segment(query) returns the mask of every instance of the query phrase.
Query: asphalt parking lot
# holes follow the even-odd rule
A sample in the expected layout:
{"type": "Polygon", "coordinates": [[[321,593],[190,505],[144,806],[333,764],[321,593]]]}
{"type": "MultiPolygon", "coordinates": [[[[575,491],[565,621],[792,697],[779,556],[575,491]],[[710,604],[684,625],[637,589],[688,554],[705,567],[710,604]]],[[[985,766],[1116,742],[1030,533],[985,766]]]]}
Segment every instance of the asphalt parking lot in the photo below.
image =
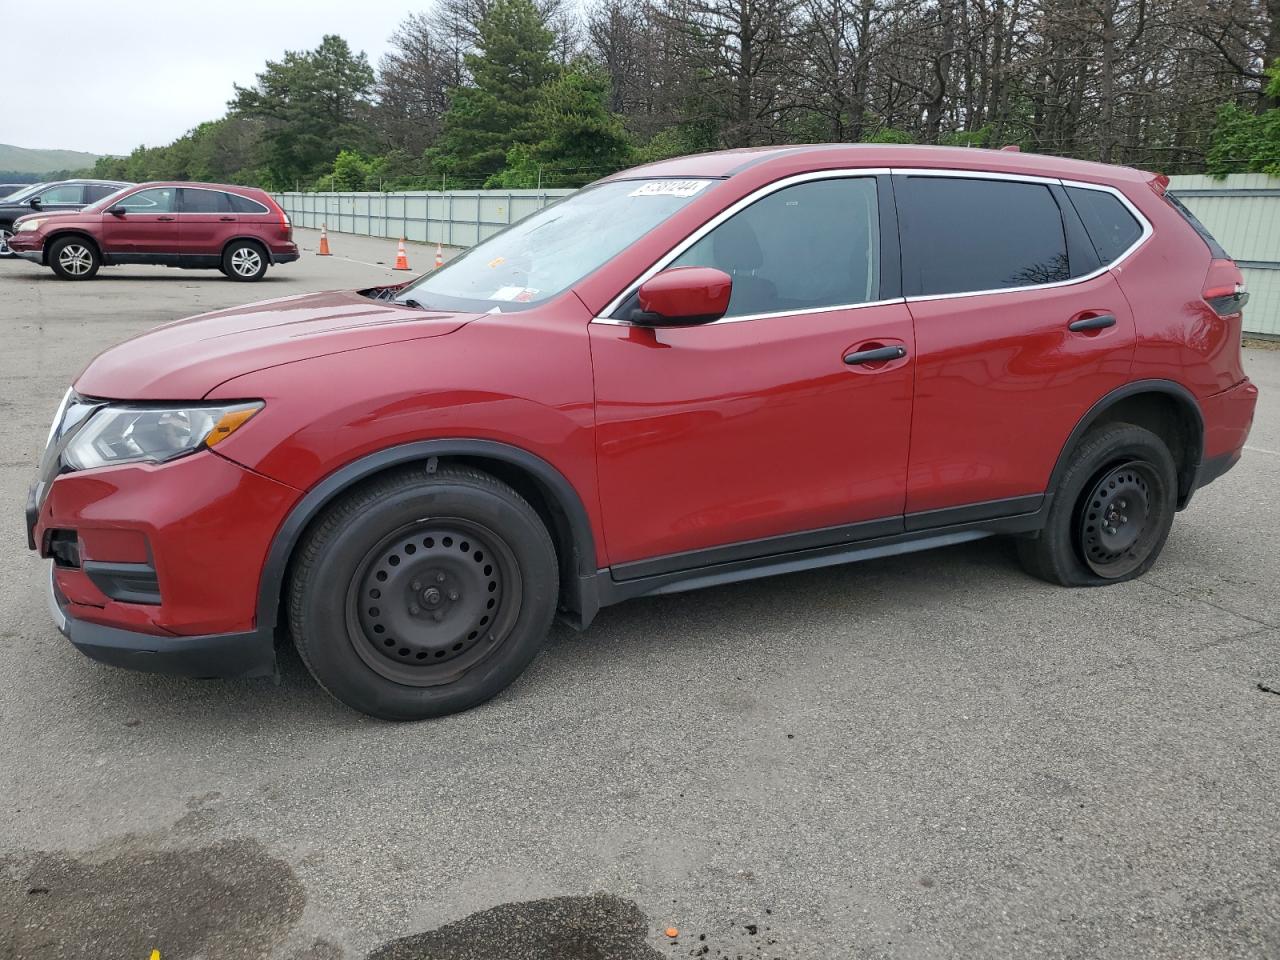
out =
{"type": "MultiPolygon", "coordinates": [[[[471,713],[411,726],[368,720],[327,699],[288,651],[280,683],[179,681],[100,667],[75,653],[48,621],[42,583],[46,567],[25,549],[21,509],[56,403],[73,377],[100,348],[167,320],[244,301],[393,280],[394,243],[333,235],[335,258],[314,258],[315,233],[299,230],[305,257],[255,285],[231,283],[216,273],[114,267],[92,283],[65,283],[27,262],[0,261],[0,506],[0,777],[0,958],[187,958],[317,960],[566,960],[656,958],[1280,957],[1280,551],[1280,351],[1248,350],[1245,364],[1263,392],[1246,458],[1179,516],[1160,564],[1142,581],[1103,590],[1067,591],[1027,578],[1002,540],[611,607],[583,635],[558,627],[547,651],[509,692],[471,713]]],[[[426,269],[435,250],[410,245],[411,266],[426,269]]]]}

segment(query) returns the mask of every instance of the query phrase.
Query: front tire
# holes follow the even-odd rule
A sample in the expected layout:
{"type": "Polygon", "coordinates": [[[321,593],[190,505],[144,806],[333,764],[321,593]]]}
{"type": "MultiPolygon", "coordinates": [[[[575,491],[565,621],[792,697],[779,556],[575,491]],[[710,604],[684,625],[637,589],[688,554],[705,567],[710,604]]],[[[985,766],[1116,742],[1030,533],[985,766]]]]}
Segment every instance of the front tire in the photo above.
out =
{"type": "Polygon", "coordinates": [[[228,246],[224,252],[221,267],[222,272],[230,279],[242,282],[254,282],[261,279],[265,274],[268,266],[268,258],[264,249],[259,245],[250,241],[235,241],[228,246]]]}
{"type": "Polygon", "coordinates": [[[441,468],[430,474],[421,466],[381,476],[353,491],[327,511],[304,538],[292,568],[288,590],[290,628],[297,649],[316,680],[335,698],[359,711],[387,720],[419,720],[466,710],[492,698],[520,676],[542,647],[554,615],[558,594],[558,568],[554,545],[536,512],[516,491],[486,473],[462,467],[441,468]]]}
{"type": "Polygon", "coordinates": [[[1019,556],[1028,572],[1047,581],[1069,587],[1110,585],[1140,577],[1154,565],[1168,537],[1176,508],[1177,488],[1176,465],[1165,443],[1152,432],[1135,425],[1114,422],[1086,435],[1056,490],[1044,528],[1033,538],[1019,539],[1019,556]]]}
{"type": "Polygon", "coordinates": [[[0,225],[0,258],[14,258],[17,256],[9,249],[8,242],[13,233],[11,224],[0,225]]]}
{"type": "Polygon", "coordinates": [[[101,255],[92,243],[78,236],[71,236],[55,240],[49,249],[48,264],[56,275],[63,280],[88,280],[96,275],[101,265],[101,255]]]}

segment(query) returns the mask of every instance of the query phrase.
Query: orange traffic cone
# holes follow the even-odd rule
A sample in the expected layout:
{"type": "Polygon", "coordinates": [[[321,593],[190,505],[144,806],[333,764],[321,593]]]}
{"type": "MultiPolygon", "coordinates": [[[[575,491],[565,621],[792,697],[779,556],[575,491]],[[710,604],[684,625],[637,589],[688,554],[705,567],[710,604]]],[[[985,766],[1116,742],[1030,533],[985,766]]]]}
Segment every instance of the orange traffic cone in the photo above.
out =
{"type": "Polygon", "coordinates": [[[408,262],[405,246],[405,242],[402,237],[398,244],[397,257],[393,269],[399,271],[408,271],[411,269],[408,262]]]}
{"type": "Polygon", "coordinates": [[[438,269],[443,266],[444,262],[442,254],[442,247],[438,242],[434,265],[435,269],[438,269]]]}
{"type": "Polygon", "coordinates": [[[318,256],[331,256],[327,236],[327,225],[322,223],[321,235],[319,245],[318,256]]]}

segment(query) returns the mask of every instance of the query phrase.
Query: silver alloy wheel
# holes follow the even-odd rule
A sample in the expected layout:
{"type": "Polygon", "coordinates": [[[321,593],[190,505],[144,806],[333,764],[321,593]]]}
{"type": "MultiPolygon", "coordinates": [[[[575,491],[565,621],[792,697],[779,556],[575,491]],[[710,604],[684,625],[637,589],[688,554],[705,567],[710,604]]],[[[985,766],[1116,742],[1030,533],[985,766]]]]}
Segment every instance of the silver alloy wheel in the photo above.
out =
{"type": "Polygon", "coordinates": [[[8,244],[8,239],[13,236],[12,232],[4,228],[0,228],[0,256],[7,256],[11,254],[8,244]]]}
{"type": "Polygon", "coordinates": [[[231,266],[234,272],[243,277],[251,277],[257,274],[262,266],[262,257],[255,249],[246,246],[238,248],[233,252],[231,259],[231,266]]]}
{"type": "Polygon", "coordinates": [[[67,273],[76,276],[82,276],[88,273],[92,266],[93,256],[90,250],[84,244],[72,243],[64,245],[58,255],[59,264],[67,273]]]}

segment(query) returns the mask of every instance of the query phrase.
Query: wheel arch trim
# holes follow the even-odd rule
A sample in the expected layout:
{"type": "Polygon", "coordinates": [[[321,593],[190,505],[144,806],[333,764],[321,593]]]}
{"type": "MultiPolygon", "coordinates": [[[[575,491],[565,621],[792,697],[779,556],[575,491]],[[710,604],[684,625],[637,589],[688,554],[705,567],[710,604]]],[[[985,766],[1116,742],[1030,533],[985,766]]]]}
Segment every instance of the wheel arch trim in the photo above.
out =
{"type": "Polygon", "coordinates": [[[546,460],[521,448],[497,441],[477,439],[433,439],[407,443],[379,450],[338,468],[309,489],[291,509],[272,539],[260,578],[257,611],[259,630],[272,631],[278,622],[281,597],[289,562],[306,528],[321,511],[352,486],[388,469],[434,458],[463,457],[502,461],[531,475],[555,498],[555,505],[565,514],[577,557],[578,581],[561,585],[580,601],[581,613],[588,623],[599,606],[593,596],[582,596],[580,584],[593,582],[596,575],[596,555],[591,521],[578,491],[558,469],[546,460]]]}
{"type": "MultiPolygon", "coordinates": [[[[1160,379],[1148,379],[1130,382],[1114,389],[1095,402],[1076,424],[1062,447],[1050,476],[1047,491],[1055,491],[1070,464],[1070,456],[1087,431],[1109,410],[1122,401],[1139,395],[1157,394],[1171,398],[1184,413],[1189,414],[1194,426],[1194,434],[1188,463],[1181,466],[1193,488],[1200,461],[1203,457],[1204,425],[1203,413],[1194,394],[1184,386],[1172,380],[1160,379]]],[[[1189,488],[1185,491],[1179,490],[1179,507],[1185,506],[1193,491],[1189,488]]],[[[1184,477],[1179,476],[1179,486],[1183,485],[1184,477]]]]}

